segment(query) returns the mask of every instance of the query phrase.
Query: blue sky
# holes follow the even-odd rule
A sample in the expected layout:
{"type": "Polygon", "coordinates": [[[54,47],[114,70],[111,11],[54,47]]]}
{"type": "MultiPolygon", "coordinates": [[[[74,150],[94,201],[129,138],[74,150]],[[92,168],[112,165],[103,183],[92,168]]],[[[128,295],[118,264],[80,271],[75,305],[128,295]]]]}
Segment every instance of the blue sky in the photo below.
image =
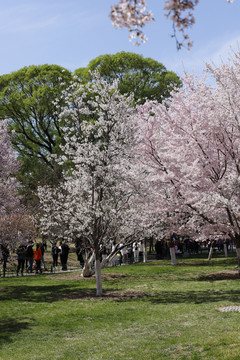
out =
{"type": "Polygon", "coordinates": [[[240,39],[240,0],[235,0],[233,4],[229,4],[226,0],[200,0],[195,13],[196,23],[188,33],[194,42],[194,46],[190,52],[186,49],[176,50],[175,40],[171,38],[172,28],[171,22],[164,17],[163,6],[164,0],[148,0],[148,6],[154,13],[155,21],[145,27],[145,33],[149,39],[147,43],[137,47],[128,42],[128,30],[120,30],[112,27],[109,15],[111,4],[118,0],[0,0],[0,39],[2,52],[0,58],[0,75],[17,70],[24,66],[46,64],[58,64],[72,71],[80,67],[87,66],[89,61],[102,54],[113,54],[120,51],[126,51],[138,53],[146,57],[150,57],[164,64],[168,70],[174,71],[181,76],[184,70],[201,74],[205,61],[219,63],[226,60],[230,51],[230,46],[237,50],[240,39]]]}

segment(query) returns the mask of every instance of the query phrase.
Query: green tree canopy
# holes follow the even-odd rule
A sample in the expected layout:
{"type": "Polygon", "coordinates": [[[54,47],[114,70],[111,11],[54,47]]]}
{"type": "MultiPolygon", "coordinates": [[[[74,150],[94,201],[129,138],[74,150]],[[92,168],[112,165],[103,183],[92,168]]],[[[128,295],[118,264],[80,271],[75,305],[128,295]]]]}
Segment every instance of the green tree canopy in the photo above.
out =
{"type": "Polygon", "coordinates": [[[59,122],[59,107],[54,102],[55,99],[60,97],[62,90],[69,86],[72,79],[72,73],[62,67],[55,65],[45,65],[35,66],[33,65],[5,75],[0,76],[0,119],[8,119],[9,129],[14,131],[12,135],[12,142],[17,152],[22,165],[18,176],[20,180],[25,188],[35,189],[38,183],[53,182],[58,174],[53,164],[49,161],[48,155],[59,152],[59,146],[62,141],[62,131],[59,122]]]}
{"type": "Polygon", "coordinates": [[[181,86],[181,82],[178,76],[173,72],[167,70],[163,64],[150,58],[145,58],[141,55],[123,51],[112,55],[108,54],[100,56],[90,61],[87,67],[77,69],[75,73],[79,78],[82,83],[87,82],[92,80],[91,71],[98,71],[103,79],[111,83],[117,78],[119,81],[119,89],[122,94],[133,92],[136,101],[143,103],[145,99],[156,100],[161,103],[163,99],[170,97],[170,91],[175,87],[181,86]]]}

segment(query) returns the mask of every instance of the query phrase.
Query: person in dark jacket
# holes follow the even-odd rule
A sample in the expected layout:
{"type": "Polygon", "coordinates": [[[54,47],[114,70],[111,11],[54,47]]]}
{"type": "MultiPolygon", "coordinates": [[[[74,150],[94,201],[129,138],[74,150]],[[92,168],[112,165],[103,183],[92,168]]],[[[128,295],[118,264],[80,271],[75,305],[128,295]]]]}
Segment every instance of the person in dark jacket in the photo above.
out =
{"type": "Polygon", "coordinates": [[[52,246],[51,253],[53,261],[53,268],[57,268],[58,264],[58,255],[60,251],[61,250],[57,247],[56,243],[53,243],[52,246]]]}
{"type": "Polygon", "coordinates": [[[3,260],[3,277],[5,277],[6,270],[6,266],[9,255],[9,251],[7,247],[7,245],[1,244],[2,262],[3,260]]]}
{"type": "Polygon", "coordinates": [[[27,244],[26,253],[26,268],[27,272],[28,272],[32,273],[33,269],[34,253],[33,248],[33,244],[34,243],[30,242],[27,244]]]}
{"type": "Polygon", "coordinates": [[[80,246],[77,246],[76,248],[77,258],[80,263],[80,267],[83,268],[84,266],[83,250],[82,250],[80,246]]]}
{"type": "Polygon", "coordinates": [[[67,270],[67,264],[68,256],[70,248],[69,247],[65,242],[63,244],[61,241],[61,251],[60,255],[62,267],[62,270],[67,270]]]}
{"type": "Polygon", "coordinates": [[[156,258],[158,260],[162,258],[162,244],[160,240],[158,238],[155,244],[156,258]]]}
{"type": "Polygon", "coordinates": [[[21,274],[23,277],[24,266],[26,258],[26,248],[23,244],[19,246],[16,252],[17,254],[18,265],[17,268],[17,277],[19,273],[19,270],[21,270],[21,274]]]}

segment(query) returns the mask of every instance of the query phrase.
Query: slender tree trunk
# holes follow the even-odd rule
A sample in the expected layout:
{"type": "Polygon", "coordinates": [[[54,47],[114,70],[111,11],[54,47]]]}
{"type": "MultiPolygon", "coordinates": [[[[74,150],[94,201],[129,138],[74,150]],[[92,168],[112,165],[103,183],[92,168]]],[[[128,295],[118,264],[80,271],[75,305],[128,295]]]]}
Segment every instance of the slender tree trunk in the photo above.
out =
{"type": "Polygon", "coordinates": [[[143,243],[143,262],[146,263],[147,261],[147,247],[146,240],[144,240],[143,243]]]}
{"type": "Polygon", "coordinates": [[[213,246],[211,245],[208,257],[209,262],[212,258],[213,252],[213,246]]]}
{"type": "Polygon", "coordinates": [[[83,278],[84,277],[91,277],[93,275],[93,271],[91,270],[91,266],[95,257],[93,253],[89,259],[89,252],[87,252],[87,253],[83,255],[84,261],[84,265],[82,273],[83,278]]]}
{"type": "Polygon", "coordinates": [[[234,238],[233,236],[232,239],[234,243],[236,248],[236,252],[238,261],[238,272],[240,277],[240,234],[236,233],[235,234],[234,238]]]}
{"type": "Polygon", "coordinates": [[[170,253],[171,261],[172,265],[177,265],[177,261],[175,252],[175,248],[174,247],[170,247],[170,253]]]}
{"type": "Polygon", "coordinates": [[[238,271],[240,277],[240,247],[236,247],[236,251],[238,260],[238,271]]]}
{"type": "Polygon", "coordinates": [[[85,259],[84,264],[83,270],[82,272],[82,276],[85,277],[91,277],[92,275],[91,266],[89,260],[90,259],[85,259]]]}
{"type": "Polygon", "coordinates": [[[100,259],[96,259],[95,262],[95,269],[96,285],[96,295],[98,296],[102,296],[102,287],[101,270],[101,266],[100,259]]]}
{"type": "Polygon", "coordinates": [[[225,257],[228,257],[227,245],[228,244],[224,243],[224,251],[225,257]]]}

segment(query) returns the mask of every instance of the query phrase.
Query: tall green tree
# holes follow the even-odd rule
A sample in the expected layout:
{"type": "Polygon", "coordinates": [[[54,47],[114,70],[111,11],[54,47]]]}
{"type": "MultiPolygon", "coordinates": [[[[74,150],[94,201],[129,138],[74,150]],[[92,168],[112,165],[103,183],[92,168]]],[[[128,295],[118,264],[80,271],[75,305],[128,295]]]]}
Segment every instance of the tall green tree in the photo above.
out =
{"type": "Polygon", "coordinates": [[[169,98],[172,88],[181,86],[181,82],[178,76],[173,71],[168,71],[163,64],[150,58],[145,58],[141,55],[123,51],[112,55],[108,54],[100,56],[90,61],[87,67],[77,69],[75,73],[79,78],[82,83],[87,82],[92,80],[91,72],[98,71],[103,79],[108,82],[112,83],[115,79],[119,79],[119,90],[122,94],[133,93],[135,100],[144,103],[146,99],[153,100],[160,102],[164,99],[169,98]]]}
{"type": "Polygon", "coordinates": [[[60,172],[49,159],[49,155],[60,152],[59,145],[63,142],[62,131],[59,122],[59,111],[62,99],[58,104],[54,103],[56,98],[60,99],[61,92],[71,83],[73,73],[57,65],[49,65],[45,65],[25,67],[12,73],[0,76],[0,119],[7,119],[9,127],[12,132],[12,142],[14,147],[17,151],[19,159],[22,165],[19,172],[18,177],[22,184],[24,193],[31,197],[32,191],[36,189],[37,185],[47,183],[54,183],[59,176],[60,172]]]}

